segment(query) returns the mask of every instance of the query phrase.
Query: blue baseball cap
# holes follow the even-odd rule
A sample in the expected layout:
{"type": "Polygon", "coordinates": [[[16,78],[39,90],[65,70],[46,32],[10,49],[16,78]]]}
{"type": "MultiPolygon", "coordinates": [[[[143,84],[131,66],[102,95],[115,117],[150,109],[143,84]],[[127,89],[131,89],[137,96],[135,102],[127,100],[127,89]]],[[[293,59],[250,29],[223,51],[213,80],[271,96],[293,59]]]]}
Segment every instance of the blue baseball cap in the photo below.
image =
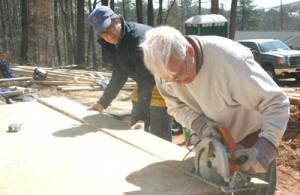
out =
{"type": "Polygon", "coordinates": [[[89,16],[89,22],[93,27],[94,28],[94,32],[96,36],[111,25],[111,20],[110,16],[114,14],[114,13],[109,7],[105,6],[99,6],[93,10],[89,16]]]}

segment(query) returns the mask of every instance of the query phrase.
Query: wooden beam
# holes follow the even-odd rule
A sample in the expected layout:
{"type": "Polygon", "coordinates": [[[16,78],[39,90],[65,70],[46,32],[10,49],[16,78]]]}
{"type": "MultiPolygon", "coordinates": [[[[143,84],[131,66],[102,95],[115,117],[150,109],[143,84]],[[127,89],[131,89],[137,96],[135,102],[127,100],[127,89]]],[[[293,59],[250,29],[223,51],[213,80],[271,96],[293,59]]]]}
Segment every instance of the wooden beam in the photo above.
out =
{"type": "Polygon", "coordinates": [[[19,77],[17,78],[8,78],[0,79],[0,82],[15,81],[20,81],[33,80],[33,78],[31,77],[19,77]]]}

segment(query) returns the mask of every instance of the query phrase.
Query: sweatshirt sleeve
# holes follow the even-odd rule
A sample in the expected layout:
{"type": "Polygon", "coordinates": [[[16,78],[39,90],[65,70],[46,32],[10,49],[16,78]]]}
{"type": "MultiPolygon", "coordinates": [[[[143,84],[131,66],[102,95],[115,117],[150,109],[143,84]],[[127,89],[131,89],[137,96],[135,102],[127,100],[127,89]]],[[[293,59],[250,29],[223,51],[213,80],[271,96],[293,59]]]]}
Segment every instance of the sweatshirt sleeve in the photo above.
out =
{"type": "Polygon", "coordinates": [[[283,135],[286,129],[289,118],[289,101],[287,95],[283,93],[279,87],[253,58],[251,55],[242,61],[235,61],[234,59],[229,63],[237,63],[237,66],[226,66],[226,73],[222,72],[219,76],[223,74],[233,75],[226,81],[219,79],[217,83],[218,93],[226,99],[232,104],[237,103],[245,107],[246,109],[258,112],[260,114],[261,124],[261,132],[258,137],[263,137],[270,141],[275,146],[277,146],[283,135]],[[222,83],[227,83],[226,88],[222,83]]]}

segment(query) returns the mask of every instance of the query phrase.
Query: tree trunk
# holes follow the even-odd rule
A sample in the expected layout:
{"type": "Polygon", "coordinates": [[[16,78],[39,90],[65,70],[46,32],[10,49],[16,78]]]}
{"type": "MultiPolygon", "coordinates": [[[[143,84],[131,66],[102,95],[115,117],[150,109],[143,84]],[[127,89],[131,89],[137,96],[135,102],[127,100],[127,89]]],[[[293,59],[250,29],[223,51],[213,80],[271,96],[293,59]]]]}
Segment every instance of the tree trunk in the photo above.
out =
{"type": "MultiPolygon", "coordinates": [[[[164,25],[166,25],[169,15],[172,9],[176,2],[176,0],[174,0],[169,8],[168,8],[166,16],[164,21],[164,25]]],[[[183,5],[182,8],[182,15],[181,19],[183,20],[184,17],[182,16],[184,15],[183,10],[183,5]]],[[[183,23],[183,21],[180,22],[183,23]]]]}
{"type": "Polygon", "coordinates": [[[110,0],[110,7],[113,11],[114,9],[114,0],[110,0]]]}
{"type": "MultiPolygon", "coordinates": [[[[69,13],[68,16],[70,15],[70,17],[68,17],[68,20],[70,24],[70,33],[72,44],[74,48],[69,48],[74,51],[72,53],[73,55],[73,62],[76,62],[77,60],[76,53],[77,55],[77,45],[75,39],[76,41],[76,28],[77,30],[76,26],[76,22],[75,17],[77,9],[73,10],[73,0],[69,0],[69,5],[65,8],[67,8],[67,13],[69,13]]],[[[75,3],[76,4],[78,0],[76,0],[75,3]]]]}
{"type": "Polygon", "coordinates": [[[26,64],[28,61],[28,55],[27,57],[29,40],[28,35],[29,28],[28,13],[28,1],[26,0],[21,0],[21,4],[22,26],[22,33],[21,44],[20,59],[20,63],[26,64]]]}
{"type": "MultiPolygon", "coordinates": [[[[11,31],[12,43],[13,44],[12,47],[15,52],[16,48],[15,44],[17,37],[21,36],[19,35],[17,35],[16,30],[17,32],[17,28],[15,28],[16,25],[22,21],[18,21],[19,17],[18,10],[20,14],[21,11],[17,9],[17,7],[16,2],[19,2],[17,1],[9,1],[13,4],[12,5],[10,12],[10,27],[11,31]]],[[[27,3],[28,5],[28,2],[27,3]]]]}
{"type": "Polygon", "coordinates": [[[198,0],[198,14],[201,15],[201,8],[202,10],[201,5],[201,0],[198,0]]]}
{"type": "Polygon", "coordinates": [[[108,6],[108,0],[102,0],[101,3],[102,1],[102,5],[107,6],[108,6]]]}
{"type": "Polygon", "coordinates": [[[245,4],[242,4],[241,17],[241,30],[244,31],[244,27],[245,13],[245,4]]]}
{"type": "MultiPolygon", "coordinates": [[[[86,55],[86,66],[89,66],[90,62],[91,44],[95,41],[93,41],[93,34],[92,27],[89,23],[88,33],[89,31],[88,36],[88,41],[86,55]]],[[[87,13],[91,13],[92,10],[91,1],[92,0],[88,0],[88,6],[89,12],[87,13]]]]}
{"type": "Polygon", "coordinates": [[[1,49],[3,49],[3,51],[6,51],[7,50],[7,46],[6,31],[5,15],[4,14],[5,10],[4,9],[5,5],[4,4],[4,0],[0,0],[0,14],[1,30],[2,30],[0,34],[0,38],[4,41],[2,45],[3,45],[1,49]]]}
{"type": "Polygon", "coordinates": [[[55,43],[57,58],[58,66],[60,67],[62,64],[60,50],[59,38],[58,25],[58,0],[55,0],[54,3],[54,23],[55,43]]]}
{"type": "MultiPolygon", "coordinates": [[[[90,27],[92,31],[92,41],[93,39],[92,44],[92,48],[93,60],[93,64],[94,68],[96,66],[98,66],[97,61],[96,45],[95,43],[94,36],[95,36],[93,31],[93,27],[91,25],[90,27]]],[[[94,0],[93,7],[93,9],[95,9],[97,4],[97,0],[94,0]]]]}
{"type": "MultiPolygon", "coordinates": [[[[90,64],[90,60],[92,56],[92,65],[95,69],[96,69],[98,65],[97,63],[97,59],[95,43],[95,37],[94,33],[93,28],[90,24],[89,26],[89,30],[88,41],[87,49],[86,54],[87,52],[86,59],[86,66],[89,66],[90,64]],[[91,54],[92,51],[92,55],[91,54]]],[[[93,5],[91,1],[92,0],[89,0],[88,3],[89,13],[91,13],[96,6],[97,2],[97,0],[94,0],[93,5]]]]}
{"type": "Polygon", "coordinates": [[[211,0],[211,14],[219,14],[219,0],[211,0]]]}
{"type": "Polygon", "coordinates": [[[74,58],[75,54],[75,49],[72,42],[72,38],[71,37],[69,24],[70,22],[67,17],[67,14],[69,10],[68,6],[68,2],[65,2],[65,7],[64,9],[63,4],[61,0],[59,0],[59,2],[61,9],[63,17],[64,24],[66,37],[67,39],[67,49],[68,54],[67,56],[69,63],[72,61],[72,55],[74,58]],[[68,52],[69,50],[72,52],[68,52]]]}
{"type": "Polygon", "coordinates": [[[150,26],[154,27],[154,19],[153,4],[153,0],[148,0],[147,11],[147,16],[148,14],[147,19],[147,24],[150,26]]]}
{"type": "Polygon", "coordinates": [[[8,49],[12,54],[13,56],[15,53],[15,46],[14,42],[13,29],[15,29],[17,22],[18,21],[14,21],[12,17],[13,10],[10,8],[14,6],[12,5],[9,6],[9,4],[15,3],[11,1],[6,0],[6,11],[5,9],[6,16],[6,23],[7,31],[6,31],[8,36],[7,37],[8,45],[8,49]]]}
{"type": "Polygon", "coordinates": [[[126,13],[125,4],[125,0],[123,0],[122,3],[123,15],[123,17],[126,21],[126,13]]]}
{"type": "Polygon", "coordinates": [[[6,0],[1,0],[1,7],[0,5],[1,13],[0,17],[1,19],[1,29],[2,31],[0,37],[2,38],[3,42],[1,46],[4,52],[5,51],[9,51],[10,47],[9,45],[8,30],[8,23],[7,25],[9,14],[7,14],[7,10],[5,8],[7,7],[8,1],[6,0]]]}
{"type": "Polygon", "coordinates": [[[237,9],[237,1],[239,0],[232,0],[231,7],[230,18],[229,33],[229,38],[233,40],[234,40],[235,36],[236,23],[237,9]]]}
{"type": "Polygon", "coordinates": [[[85,19],[84,14],[84,0],[78,0],[77,3],[77,55],[76,64],[83,65],[85,61],[84,56],[85,52],[84,35],[84,23],[85,19]]]}
{"type": "MultiPolygon", "coordinates": [[[[108,58],[109,54],[108,56],[108,52],[105,48],[106,43],[108,46],[109,44],[109,43],[103,40],[100,41],[100,42],[98,41],[99,44],[101,41],[101,45],[100,43],[102,51],[102,67],[104,67],[108,64],[110,64],[110,59],[108,58]]],[[[102,5],[108,6],[108,0],[102,0],[102,5]]]]}
{"type": "Polygon", "coordinates": [[[280,14],[281,18],[280,22],[281,20],[281,26],[280,24],[281,28],[282,32],[284,29],[284,12],[283,7],[282,0],[280,2],[280,14]]]}
{"type": "Polygon", "coordinates": [[[159,7],[157,21],[157,26],[163,25],[162,24],[162,8],[163,0],[159,0],[159,7]]]}
{"type": "Polygon", "coordinates": [[[142,12],[143,14],[142,9],[142,1],[140,0],[136,0],[136,12],[137,22],[143,24],[143,15],[142,12]]]}
{"type": "MultiPolygon", "coordinates": [[[[62,33],[63,45],[63,49],[62,49],[64,57],[64,62],[65,60],[64,64],[66,64],[64,65],[69,64],[68,61],[68,56],[67,41],[66,28],[64,26],[64,17],[61,13],[61,17],[60,17],[62,21],[61,20],[62,25],[62,29],[61,27],[62,33]]],[[[63,5],[60,5],[60,0],[58,0],[61,10],[61,12],[63,12],[62,9],[63,5]]]]}

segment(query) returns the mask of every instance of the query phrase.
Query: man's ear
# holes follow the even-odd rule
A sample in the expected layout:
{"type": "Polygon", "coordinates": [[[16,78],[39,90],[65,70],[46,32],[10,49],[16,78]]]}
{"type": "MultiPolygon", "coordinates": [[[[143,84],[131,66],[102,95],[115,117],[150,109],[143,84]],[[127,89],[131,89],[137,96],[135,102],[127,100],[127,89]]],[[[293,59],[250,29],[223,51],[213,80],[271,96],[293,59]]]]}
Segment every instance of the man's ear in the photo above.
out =
{"type": "Polygon", "coordinates": [[[116,23],[121,23],[121,19],[122,17],[119,13],[118,16],[116,19],[116,23]]]}
{"type": "Polygon", "coordinates": [[[117,18],[117,23],[121,23],[121,19],[119,18],[117,18]]]}
{"type": "Polygon", "coordinates": [[[191,45],[187,45],[187,51],[186,49],[187,54],[191,57],[194,57],[195,56],[195,52],[193,47],[191,45]]]}

